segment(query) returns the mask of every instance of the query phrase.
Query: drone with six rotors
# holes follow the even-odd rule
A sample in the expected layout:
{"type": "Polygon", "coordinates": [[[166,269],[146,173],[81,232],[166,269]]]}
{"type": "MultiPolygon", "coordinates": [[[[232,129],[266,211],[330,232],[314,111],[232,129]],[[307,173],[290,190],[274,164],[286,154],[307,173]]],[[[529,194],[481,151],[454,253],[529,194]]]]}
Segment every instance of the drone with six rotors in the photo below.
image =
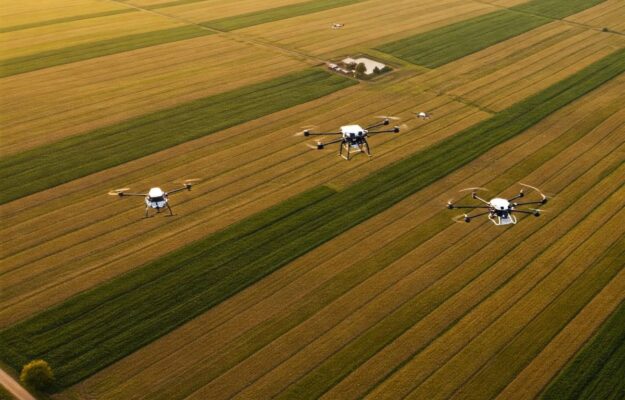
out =
{"type": "Polygon", "coordinates": [[[398,117],[381,116],[382,121],[375,123],[364,128],[359,125],[349,125],[341,126],[339,131],[335,132],[313,132],[307,129],[299,133],[306,137],[311,136],[319,136],[338,135],[341,137],[327,142],[317,141],[315,146],[310,148],[321,150],[330,144],[339,143],[339,155],[349,161],[353,154],[365,153],[371,158],[371,152],[369,143],[366,139],[376,134],[389,133],[400,133],[400,126],[395,126],[391,129],[378,130],[379,128],[390,125],[390,119],[398,120],[398,117]],[[345,151],[345,155],[342,153],[345,151]]]}
{"type": "Polygon", "coordinates": [[[486,210],[480,213],[472,215],[466,214],[459,216],[467,223],[477,217],[488,215],[488,219],[497,226],[513,224],[517,224],[517,219],[514,214],[527,214],[536,216],[540,216],[542,210],[534,208],[529,208],[525,210],[518,209],[519,206],[540,205],[546,204],[548,200],[547,196],[541,192],[538,188],[525,184],[519,184],[530,189],[541,197],[539,201],[515,202],[515,200],[525,197],[525,190],[521,189],[518,194],[509,199],[501,198],[494,198],[488,201],[480,197],[477,193],[478,190],[486,190],[482,188],[471,188],[461,190],[463,191],[471,191],[472,198],[483,203],[479,205],[459,205],[455,204],[450,200],[447,204],[447,209],[459,209],[486,210]]]}
{"type": "Polygon", "coordinates": [[[145,212],[145,217],[148,218],[150,208],[156,209],[159,214],[160,210],[166,208],[169,210],[171,216],[173,212],[169,204],[168,196],[175,193],[185,190],[190,191],[195,182],[200,180],[198,179],[188,179],[180,182],[183,186],[183,187],[166,192],[158,187],[153,187],[146,193],[129,193],[130,188],[124,188],[112,190],[107,194],[114,196],[122,197],[135,196],[139,196],[143,197],[146,205],[145,212]]]}

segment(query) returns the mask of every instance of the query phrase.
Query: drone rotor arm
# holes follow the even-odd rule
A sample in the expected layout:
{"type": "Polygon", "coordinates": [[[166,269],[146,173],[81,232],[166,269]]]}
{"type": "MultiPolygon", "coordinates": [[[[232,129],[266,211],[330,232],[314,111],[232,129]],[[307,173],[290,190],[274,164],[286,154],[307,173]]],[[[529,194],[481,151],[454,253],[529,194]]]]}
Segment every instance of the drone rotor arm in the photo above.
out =
{"type": "Polygon", "coordinates": [[[173,190],[165,193],[166,195],[170,195],[184,190],[190,190],[190,187],[193,185],[188,184],[184,186],[184,187],[176,189],[173,190]]]}
{"type": "Polygon", "coordinates": [[[387,125],[389,124],[388,120],[383,120],[383,121],[376,123],[365,128],[367,130],[376,128],[387,125]]]}
{"type": "Polygon", "coordinates": [[[308,132],[307,136],[315,136],[332,135],[340,135],[343,133],[341,132],[308,132]]]}
{"type": "Polygon", "coordinates": [[[544,200],[540,201],[524,202],[517,203],[513,203],[514,206],[531,205],[536,204],[541,205],[546,203],[546,201],[544,200]]]}
{"type": "Polygon", "coordinates": [[[124,192],[120,192],[119,195],[120,197],[129,196],[139,196],[144,197],[148,195],[147,193],[143,194],[139,193],[132,193],[124,192]]]}
{"type": "Polygon", "coordinates": [[[461,205],[449,204],[451,205],[453,209],[488,209],[491,207],[487,206],[477,206],[461,205]]]}
{"type": "Polygon", "coordinates": [[[342,142],[345,139],[341,138],[338,138],[340,139],[336,139],[328,142],[323,143],[324,146],[331,144],[342,142]]]}
{"type": "Polygon", "coordinates": [[[470,220],[475,218],[478,217],[485,215],[490,214],[490,211],[485,211],[487,212],[484,212],[472,215],[465,215],[465,220],[470,220]]]}
{"type": "Polygon", "coordinates": [[[372,131],[374,132],[368,131],[367,134],[369,136],[381,133],[395,133],[399,132],[399,129],[393,128],[393,129],[377,131],[372,131]]]}

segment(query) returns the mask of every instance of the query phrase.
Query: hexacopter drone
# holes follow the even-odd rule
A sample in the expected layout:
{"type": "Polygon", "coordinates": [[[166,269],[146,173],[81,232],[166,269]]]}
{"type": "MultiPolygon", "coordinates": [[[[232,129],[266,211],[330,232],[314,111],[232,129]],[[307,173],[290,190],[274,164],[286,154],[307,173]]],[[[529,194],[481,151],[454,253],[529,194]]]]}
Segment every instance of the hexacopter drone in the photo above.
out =
{"type": "Polygon", "coordinates": [[[334,29],[334,30],[343,28],[345,24],[343,23],[333,23],[332,25],[332,29],[334,29]]]}
{"type": "Polygon", "coordinates": [[[514,202],[514,200],[525,196],[524,189],[521,189],[517,195],[509,199],[499,198],[494,198],[489,201],[483,199],[477,195],[477,190],[484,190],[481,188],[471,188],[465,189],[462,191],[471,190],[472,194],[472,198],[481,201],[484,205],[457,205],[450,201],[446,204],[448,209],[484,209],[487,211],[473,215],[463,214],[462,219],[467,223],[478,216],[488,215],[489,220],[498,226],[512,224],[516,224],[517,220],[514,214],[516,213],[533,215],[539,217],[542,210],[538,209],[519,210],[517,207],[527,205],[543,205],[547,203],[548,199],[539,189],[529,185],[521,184],[523,186],[531,189],[535,191],[541,196],[541,200],[525,202],[514,202]]]}
{"type": "Polygon", "coordinates": [[[391,129],[385,130],[378,130],[374,131],[370,130],[384,126],[390,125],[390,119],[399,119],[395,117],[383,117],[382,121],[364,128],[359,125],[349,125],[341,126],[339,132],[312,132],[307,129],[302,132],[304,136],[342,135],[339,139],[332,140],[326,143],[319,141],[316,144],[315,149],[322,150],[328,145],[336,143],[340,143],[339,151],[339,155],[349,161],[351,155],[363,152],[370,157],[371,153],[369,144],[367,138],[373,135],[383,133],[399,133],[400,127],[396,126],[391,129]],[[346,150],[346,155],[343,155],[343,150],[346,150]]]}
{"type": "Polygon", "coordinates": [[[112,190],[107,194],[114,196],[122,197],[131,196],[141,196],[145,198],[144,200],[146,204],[145,213],[146,219],[149,215],[149,209],[152,208],[157,210],[159,214],[161,209],[167,208],[172,216],[173,212],[168,202],[168,196],[174,193],[186,190],[190,191],[194,182],[200,179],[189,179],[182,182],[183,186],[184,187],[167,192],[164,192],[160,187],[152,187],[147,193],[128,193],[129,188],[124,188],[112,190]]]}

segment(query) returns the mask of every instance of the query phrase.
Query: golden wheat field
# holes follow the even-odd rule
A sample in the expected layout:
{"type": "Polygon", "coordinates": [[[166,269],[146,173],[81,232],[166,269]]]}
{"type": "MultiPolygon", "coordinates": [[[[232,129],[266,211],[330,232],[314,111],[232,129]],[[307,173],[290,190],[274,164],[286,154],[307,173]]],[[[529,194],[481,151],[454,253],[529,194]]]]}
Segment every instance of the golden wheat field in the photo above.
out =
{"type": "MultiPolygon", "coordinates": [[[[0,367],[39,399],[578,399],[617,398],[625,394],[623,379],[625,284],[625,4],[619,0],[270,0],[60,0],[0,2],[1,179],[0,217],[0,367]],[[400,133],[370,135],[371,156],[358,154],[348,161],[338,156],[338,142],[316,151],[316,138],[304,137],[303,130],[327,132],[349,124],[372,125],[385,120],[400,133]],[[487,199],[512,198],[524,187],[524,197],[511,203],[517,223],[496,227],[485,214],[498,215],[491,205],[475,210],[447,209],[448,202],[478,204],[469,187],[487,199]],[[388,71],[341,73],[327,68],[348,56],[364,56],[388,65],[388,71]],[[149,188],[184,189],[183,180],[192,178],[192,190],[163,197],[173,209],[150,210],[149,188]],[[46,360],[55,376],[49,383],[19,377],[25,364],[35,359],[46,360]]],[[[324,143],[339,137],[326,135],[318,138],[324,143]]]]}

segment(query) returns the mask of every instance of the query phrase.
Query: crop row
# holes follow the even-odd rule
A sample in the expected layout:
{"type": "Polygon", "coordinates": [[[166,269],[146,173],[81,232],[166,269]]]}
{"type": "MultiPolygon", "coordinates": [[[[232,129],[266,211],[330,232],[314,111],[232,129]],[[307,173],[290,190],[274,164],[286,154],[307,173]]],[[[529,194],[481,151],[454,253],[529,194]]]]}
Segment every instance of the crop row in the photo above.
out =
{"type": "Polygon", "coordinates": [[[365,0],[311,0],[306,2],[293,4],[270,9],[257,11],[225,18],[205,22],[201,24],[214,29],[225,31],[229,31],[294,17],[318,12],[361,2],[365,0]]]}
{"type": "Polygon", "coordinates": [[[86,19],[96,18],[132,12],[138,11],[137,9],[129,8],[106,11],[96,13],[84,14],[73,16],[63,17],[47,20],[25,24],[2,27],[0,29],[0,33],[16,31],[44,26],[75,21],[86,19]]]}
{"type": "Polygon", "coordinates": [[[142,116],[116,125],[105,127],[83,135],[72,137],[5,158],[0,163],[0,174],[4,191],[0,201],[4,203],[134,159],[139,158],[184,142],[204,136],[253,119],[321,97],[354,84],[354,81],[316,69],[309,69],[216,95],[193,101],[176,107],[142,116]]]}
{"type": "Polygon", "coordinates": [[[192,38],[212,34],[212,32],[193,25],[189,25],[130,35],[67,47],[61,49],[48,51],[6,59],[0,61],[0,78],[65,64],[113,54],[192,38]]]}
{"type": "MultiPolygon", "coordinates": [[[[542,399],[576,399],[611,398],[625,395],[625,378],[623,364],[625,357],[625,302],[622,302],[618,308],[586,346],[572,359],[559,376],[554,380],[543,394],[542,399]]],[[[621,251],[621,254],[614,254],[612,260],[614,264],[621,263],[625,256],[621,251]]]]}
{"type": "Polygon", "coordinates": [[[0,334],[6,351],[1,358],[17,368],[30,358],[43,357],[56,366],[60,384],[68,385],[78,381],[168,332],[301,255],[381,211],[476,158],[488,150],[520,133],[555,111],[625,71],[625,60],[622,51],[609,56],[565,80],[493,117],[442,142],[373,174],[345,191],[334,193],[322,187],[285,204],[287,210],[293,209],[292,203],[306,205],[291,213],[280,211],[285,216],[275,220],[275,209],[260,214],[220,233],[208,237],[154,262],[72,299],[54,308],[6,330],[0,334]],[[246,225],[248,234],[240,234],[246,225]],[[354,206],[346,209],[345,204],[354,206]]]}
{"type": "Polygon", "coordinates": [[[477,17],[379,46],[378,50],[388,53],[410,62],[432,68],[437,67],[463,57],[550,22],[552,18],[562,18],[593,6],[605,0],[582,1],[552,0],[534,0],[524,4],[477,17]]]}

